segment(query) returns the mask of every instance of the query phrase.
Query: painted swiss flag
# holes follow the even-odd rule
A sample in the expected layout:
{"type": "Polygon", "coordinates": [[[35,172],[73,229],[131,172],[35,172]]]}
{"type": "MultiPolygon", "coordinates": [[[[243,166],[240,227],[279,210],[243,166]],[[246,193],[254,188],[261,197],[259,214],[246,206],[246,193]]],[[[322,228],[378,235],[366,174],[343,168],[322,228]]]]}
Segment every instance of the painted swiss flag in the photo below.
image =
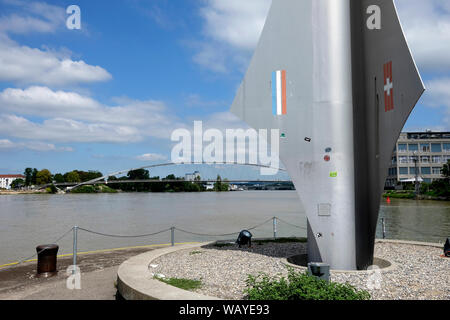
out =
{"type": "Polygon", "coordinates": [[[384,65],[384,82],[385,112],[391,111],[394,110],[394,91],[393,78],[392,65],[392,61],[389,62],[385,64],[384,65]]]}

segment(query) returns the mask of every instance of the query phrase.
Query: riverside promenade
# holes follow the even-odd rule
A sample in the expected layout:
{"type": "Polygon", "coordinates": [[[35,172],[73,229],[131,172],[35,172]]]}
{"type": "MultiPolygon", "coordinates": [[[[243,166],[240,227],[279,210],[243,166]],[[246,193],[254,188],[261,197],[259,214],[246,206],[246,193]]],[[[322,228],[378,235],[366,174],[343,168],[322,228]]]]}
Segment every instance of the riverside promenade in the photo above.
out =
{"type": "Polygon", "coordinates": [[[19,265],[5,267],[0,269],[0,300],[116,300],[117,288],[116,290],[117,271],[121,263],[130,258],[139,254],[153,250],[163,248],[169,245],[155,245],[120,249],[104,250],[78,254],[78,265],[81,270],[81,290],[67,290],[66,283],[68,276],[66,272],[67,268],[72,264],[72,256],[70,255],[58,258],[58,275],[50,278],[36,278],[36,261],[27,262],[19,265]]]}

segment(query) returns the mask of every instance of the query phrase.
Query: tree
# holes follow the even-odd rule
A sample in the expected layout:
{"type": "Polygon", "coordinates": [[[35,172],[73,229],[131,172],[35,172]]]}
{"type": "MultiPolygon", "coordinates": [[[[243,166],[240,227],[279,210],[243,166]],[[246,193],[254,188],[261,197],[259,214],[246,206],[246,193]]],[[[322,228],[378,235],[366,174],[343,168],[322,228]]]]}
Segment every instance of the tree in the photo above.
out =
{"type": "Polygon", "coordinates": [[[127,175],[129,180],[146,180],[150,179],[150,174],[148,170],[143,169],[139,169],[137,170],[129,171],[127,175]]]}
{"type": "Polygon", "coordinates": [[[222,179],[220,175],[218,175],[216,181],[216,183],[214,183],[214,190],[217,192],[228,191],[229,185],[228,183],[222,183],[222,179]]]}
{"type": "Polygon", "coordinates": [[[100,172],[96,171],[92,171],[84,172],[86,171],[75,170],[78,174],[81,181],[81,182],[85,182],[98,178],[102,177],[104,175],[100,172]]]}
{"type": "Polygon", "coordinates": [[[52,176],[49,170],[45,169],[44,169],[36,173],[36,184],[39,185],[43,185],[52,182],[52,176]]]}
{"type": "Polygon", "coordinates": [[[36,185],[37,183],[37,175],[38,171],[35,167],[32,171],[32,176],[31,183],[32,185],[36,185]]]}
{"type": "Polygon", "coordinates": [[[57,183],[64,183],[65,181],[64,176],[60,173],[56,174],[55,174],[53,179],[55,179],[53,180],[57,183]]]}
{"type": "Polygon", "coordinates": [[[11,184],[11,188],[13,189],[17,189],[23,187],[25,185],[25,181],[24,180],[19,178],[20,179],[15,179],[11,184]]]}
{"type": "Polygon", "coordinates": [[[26,168],[24,172],[25,178],[25,184],[26,186],[30,186],[32,183],[33,169],[31,168],[26,168]]]}
{"type": "Polygon", "coordinates": [[[64,175],[64,180],[69,183],[76,183],[81,182],[81,180],[77,171],[71,171],[73,172],[69,172],[64,175]]]}
{"type": "Polygon", "coordinates": [[[450,182],[450,160],[446,163],[448,164],[444,164],[442,171],[441,169],[441,174],[443,175],[445,180],[448,182],[450,182]]]}

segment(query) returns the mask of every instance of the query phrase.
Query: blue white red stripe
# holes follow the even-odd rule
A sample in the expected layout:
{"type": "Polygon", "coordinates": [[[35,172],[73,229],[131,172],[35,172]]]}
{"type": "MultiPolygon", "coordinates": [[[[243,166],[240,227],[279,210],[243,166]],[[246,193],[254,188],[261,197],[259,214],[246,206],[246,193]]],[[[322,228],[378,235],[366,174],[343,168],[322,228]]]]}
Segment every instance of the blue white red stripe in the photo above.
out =
{"type": "Polygon", "coordinates": [[[287,114],[286,81],[286,70],[279,70],[272,73],[272,108],[273,114],[278,116],[287,114]]]}

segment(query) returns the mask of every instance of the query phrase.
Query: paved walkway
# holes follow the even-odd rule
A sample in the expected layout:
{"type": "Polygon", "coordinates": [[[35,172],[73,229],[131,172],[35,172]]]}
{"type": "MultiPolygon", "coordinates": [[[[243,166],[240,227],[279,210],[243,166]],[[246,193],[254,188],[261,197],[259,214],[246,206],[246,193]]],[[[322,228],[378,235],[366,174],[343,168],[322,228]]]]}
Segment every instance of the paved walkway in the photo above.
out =
{"type": "Polygon", "coordinates": [[[36,262],[31,262],[17,266],[0,269],[0,300],[112,300],[116,299],[116,290],[115,286],[117,278],[117,271],[120,264],[129,258],[137,255],[158,248],[162,247],[137,248],[88,254],[78,256],[78,263],[81,270],[81,290],[67,290],[66,283],[68,276],[66,273],[68,266],[72,264],[72,257],[58,258],[58,275],[51,278],[38,278],[35,276],[36,272],[36,262]]]}

